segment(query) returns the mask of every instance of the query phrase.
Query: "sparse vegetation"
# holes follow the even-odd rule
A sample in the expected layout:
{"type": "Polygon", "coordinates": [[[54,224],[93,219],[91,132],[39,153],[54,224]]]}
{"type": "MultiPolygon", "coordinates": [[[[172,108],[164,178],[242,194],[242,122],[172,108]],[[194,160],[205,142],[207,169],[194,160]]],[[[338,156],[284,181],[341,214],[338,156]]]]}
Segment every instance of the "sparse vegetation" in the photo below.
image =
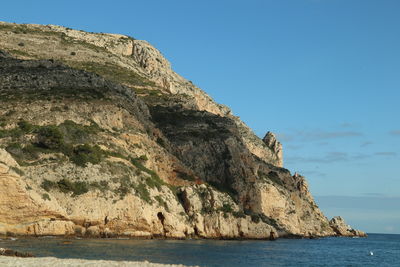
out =
{"type": "Polygon", "coordinates": [[[39,126],[33,125],[28,122],[21,120],[16,128],[5,130],[0,130],[0,138],[9,137],[16,140],[27,134],[34,134],[36,137],[30,143],[18,142],[10,143],[5,149],[12,154],[21,165],[24,165],[27,160],[34,160],[38,158],[39,153],[61,153],[68,157],[72,162],[79,166],[84,166],[88,163],[96,164],[100,163],[104,156],[108,155],[111,152],[106,152],[96,145],[90,145],[85,142],[91,141],[91,135],[101,131],[100,127],[92,121],[89,126],[77,124],[72,121],[68,120],[57,126],[53,125],[39,126]]]}
{"type": "Polygon", "coordinates": [[[137,74],[136,72],[130,71],[122,67],[110,64],[103,64],[96,62],[86,62],[76,61],[78,62],[70,61],[64,62],[71,67],[78,69],[84,70],[90,72],[95,73],[108,79],[115,82],[126,84],[130,86],[155,86],[155,83],[137,74]]]}
{"type": "Polygon", "coordinates": [[[142,183],[140,183],[134,187],[136,193],[139,197],[145,201],[150,204],[152,203],[150,196],[150,194],[148,190],[146,185],[142,183]]]}
{"type": "Polygon", "coordinates": [[[169,211],[169,208],[167,202],[164,201],[161,196],[157,195],[159,196],[155,196],[154,199],[158,202],[159,206],[160,206],[164,207],[166,211],[169,211]]]}
{"type": "Polygon", "coordinates": [[[60,150],[61,148],[64,144],[64,138],[62,133],[59,128],[59,127],[52,125],[48,125],[50,126],[43,126],[38,129],[37,134],[37,141],[36,145],[43,148],[53,150],[60,150]]]}
{"type": "Polygon", "coordinates": [[[158,137],[156,141],[160,146],[165,148],[165,142],[162,138],[158,137]]]}
{"type": "Polygon", "coordinates": [[[46,179],[42,181],[41,187],[48,192],[53,189],[58,190],[64,193],[68,193],[72,192],[74,194],[71,196],[77,196],[88,192],[89,190],[89,186],[87,182],[79,181],[75,181],[73,182],[68,179],[64,178],[56,182],[50,181],[46,179]]]}
{"type": "Polygon", "coordinates": [[[86,144],[82,144],[84,145],[79,145],[73,148],[72,153],[68,155],[71,161],[77,165],[83,167],[87,165],[87,163],[96,164],[100,163],[104,155],[104,153],[102,149],[98,146],[97,145],[93,146],[86,144]]]}
{"type": "Polygon", "coordinates": [[[16,167],[12,166],[10,168],[16,173],[21,176],[25,175],[25,173],[20,169],[16,167]]]}
{"type": "Polygon", "coordinates": [[[49,194],[48,193],[44,193],[43,195],[42,193],[42,198],[43,200],[47,200],[50,201],[51,200],[49,194]]]}
{"type": "Polygon", "coordinates": [[[104,193],[105,192],[110,189],[108,181],[104,180],[103,180],[99,182],[96,182],[98,181],[90,183],[90,188],[94,188],[99,190],[104,193]]]}
{"type": "Polygon", "coordinates": [[[231,186],[226,183],[222,183],[211,181],[209,181],[208,184],[215,188],[215,189],[219,191],[228,194],[236,203],[236,198],[234,197],[238,194],[236,190],[231,187],[231,186]]]}
{"type": "Polygon", "coordinates": [[[178,178],[189,181],[193,181],[191,182],[195,181],[195,177],[193,175],[189,175],[188,173],[182,171],[176,170],[175,169],[176,175],[177,173],[178,178]]]}
{"type": "Polygon", "coordinates": [[[160,178],[156,172],[145,167],[138,158],[131,158],[131,162],[140,172],[144,172],[150,175],[151,176],[146,179],[146,184],[151,188],[156,188],[159,190],[161,190],[161,186],[166,184],[165,183],[161,178],[160,178]]]}
{"type": "Polygon", "coordinates": [[[233,211],[231,204],[227,203],[223,203],[223,205],[219,210],[225,213],[232,213],[233,211]]]}
{"type": "Polygon", "coordinates": [[[257,174],[258,174],[258,177],[264,180],[270,181],[275,184],[282,186],[284,186],[284,184],[280,177],[279,176],[277,172],[273,171],[271,171],[267,173],[265,173],[259,170],[257,174]]]}
{"type": "Polygon", "coordinates": [[[250,210],[245,210],[244,213],[246,215],[251,216],[251,220],[256,223],[258,223],[261,221],[267,224],[279,229],[280,228],[278,224],[275,219],[269,217],[262,213],[256,213],[250,210]]]}
{"type": "Polygon", "coordinates": [[[242,211],[236,211],[238,212],[234,212],[232,213],[235,218],[245,218],[246,216],[244,212],[242,211]]]}
{"type": "Polygon", "coordinates": [[[105,95],[106,91],[105,88],[87,87],[82,87],[70,86],[66,87],[59,85],[61,86],[55,86],[50,88],[33,90],[15,90],[11,91],[7,90],[0,92],[0,96],[3,101],[25,101],[29,103],[33,101],[40,100],[45,100],[49,101],[71,99],[85,101],[97,100],[102,99],[100,100],[106,101],[110,99],[105,95]]]}
{"type": "Polygon", "coordinates": [[[328,222],[323,222],[325,221],[321,222],[321,229],[325,231],[330,229],[332,227],[330,227],[328,222]]]}

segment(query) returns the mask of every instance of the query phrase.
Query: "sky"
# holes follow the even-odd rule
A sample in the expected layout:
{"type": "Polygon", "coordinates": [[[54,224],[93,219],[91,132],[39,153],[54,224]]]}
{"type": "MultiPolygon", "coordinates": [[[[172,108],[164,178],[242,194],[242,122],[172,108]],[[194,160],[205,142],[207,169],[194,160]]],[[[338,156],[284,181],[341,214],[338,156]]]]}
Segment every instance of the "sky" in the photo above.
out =
{"type": "Polygon", "coordinates": [[[354,227],[373,233],[400,233],[400,39],[400,1],[394,0],[217,0],[192,1],[188,0],[106,1],[53,1],[42,0],[32,1],[11,0],[2,2],[0,20],[19,23],[54,24],[92,32],[120,33],[148,41],[161,51],[171,63],[174,70],[204,90],[218,102],[226,105],[261,137],[268,131],[275,132],[284,147],[284,167],[306,176],[312,193],[321,209],[329,217],[341,215],[354,227]]]}

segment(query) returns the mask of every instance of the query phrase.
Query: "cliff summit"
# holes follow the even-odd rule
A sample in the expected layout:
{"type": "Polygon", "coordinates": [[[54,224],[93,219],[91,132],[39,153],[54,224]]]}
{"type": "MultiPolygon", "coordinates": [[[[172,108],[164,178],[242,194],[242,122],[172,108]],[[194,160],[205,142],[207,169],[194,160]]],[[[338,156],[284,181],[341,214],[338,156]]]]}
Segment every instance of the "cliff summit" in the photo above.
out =
{"type": "Polygon", "coordinates": [[[336,222],[329,222],[314,202],[304,177],[283,168],[282,146],[273,133],[268,132],[262,140],[225,106],[215,103],[205,92],[173,71],[169,63],[159,51],[146,42],[118,34],[89,33],[52,25],[16,24],[0,22],[0,235],[70,235],[102,237],[121,236],[151,238],[155,237],[178,238],[198,237],[203,238],[253,238],[266,239],[270,237],[303,236],[361,235],[356,231],[343,232],[336,222]]]}

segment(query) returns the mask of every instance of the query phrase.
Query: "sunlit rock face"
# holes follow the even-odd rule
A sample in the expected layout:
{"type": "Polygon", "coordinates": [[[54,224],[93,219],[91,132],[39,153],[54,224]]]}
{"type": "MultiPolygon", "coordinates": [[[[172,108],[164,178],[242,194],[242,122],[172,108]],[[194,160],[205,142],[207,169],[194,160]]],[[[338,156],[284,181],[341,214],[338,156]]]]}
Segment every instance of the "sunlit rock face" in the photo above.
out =
{"type": "Polygon", "coordinates": [[[71,235],[100,237],[123,236],[149,238],[157,237],[176,238],[267,238],[294,235],[334,235],[336,231],[317,207],[309,191],[305,178],[283,168],[282,147],[273,134],[269,133],[261,140],[237,117],[233,116],[228,108],[215,102],[203,91],[173,71],[169,63],[159,51],[146,42],[122,35],[89,33],[51,25],[24,25],[0,23],[0,150],[0,235],[71,235]]]}

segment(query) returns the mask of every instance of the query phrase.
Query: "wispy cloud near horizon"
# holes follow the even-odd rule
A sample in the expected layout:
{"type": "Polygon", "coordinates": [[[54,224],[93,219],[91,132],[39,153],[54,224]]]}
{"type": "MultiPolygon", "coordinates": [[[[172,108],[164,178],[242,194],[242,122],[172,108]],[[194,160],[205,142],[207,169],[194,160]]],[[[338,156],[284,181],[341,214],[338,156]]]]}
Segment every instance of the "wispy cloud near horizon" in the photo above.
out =
{"type": "Polygon", "coordinates": [[[340,161],[344,161],[348,159],[348,154],[345,152],[328,152],[327,154],[321,157],[308,157],[298,156],[288,157],[286,158],[286,162],[292,163],[296,162],[311,163],[331,163],[340,161]]]}
{"type": "Polygon", "coordinates": [[[391,135],[396,136],[400,136],[400,130],[393,130],[388,133],[391,135]]]}
{"type": "Polygon", "coordinates": [[[355,131],[325,131],[318,130],[314,131],[295,131],[292,133],[278,133],[277,135],[279,140],[285,142],[299,141],[304,142],[322,141],[327,140],[340,138],[351,137],[359,137],[363,136],[363,133],[355,131]]]}
{"type": "Polygon", "coordinates": [[[379,156],[395,156],[398,154],[395,152],[377,152],[375,153],[374,154],[374,155],[379,156]]]}
{"type": "Polygon", "coordinates": [[[367,141],[363,142],[360,146],[361,147],[366,147],[372,144],[373,144],[373,142],[367,141]]]}

